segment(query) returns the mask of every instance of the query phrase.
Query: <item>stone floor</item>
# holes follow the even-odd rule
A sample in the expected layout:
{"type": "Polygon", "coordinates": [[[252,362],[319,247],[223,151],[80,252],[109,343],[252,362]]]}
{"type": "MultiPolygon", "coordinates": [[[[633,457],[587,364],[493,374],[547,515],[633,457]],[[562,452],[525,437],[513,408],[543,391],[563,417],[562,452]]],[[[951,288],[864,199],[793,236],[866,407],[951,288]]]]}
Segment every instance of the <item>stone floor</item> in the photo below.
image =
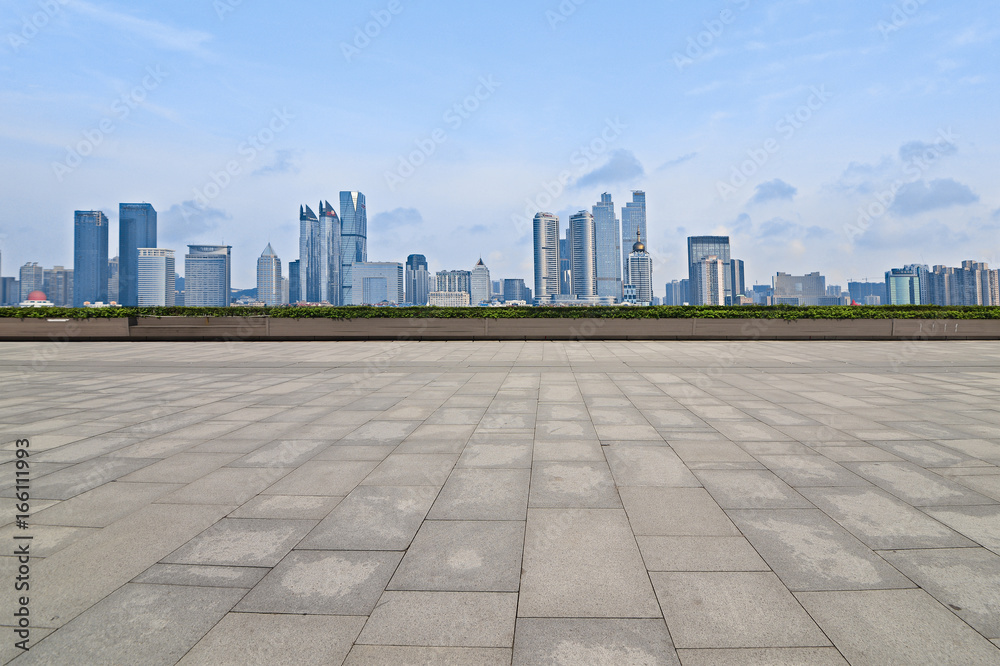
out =
{"type": "Polygon", "coordinates": [[[0,397],[3,609],[15,607],[13,536],[33,535],[30,602],[34,648],[19,657],[12,629],[3,628],[0,661],[21,664],[863,664],[1000,664],[1000,346],[995,343],[760,343],[0,344],[0,397]],[[14,439],[31,438],[31,529],[14,526],[14,439]]]}

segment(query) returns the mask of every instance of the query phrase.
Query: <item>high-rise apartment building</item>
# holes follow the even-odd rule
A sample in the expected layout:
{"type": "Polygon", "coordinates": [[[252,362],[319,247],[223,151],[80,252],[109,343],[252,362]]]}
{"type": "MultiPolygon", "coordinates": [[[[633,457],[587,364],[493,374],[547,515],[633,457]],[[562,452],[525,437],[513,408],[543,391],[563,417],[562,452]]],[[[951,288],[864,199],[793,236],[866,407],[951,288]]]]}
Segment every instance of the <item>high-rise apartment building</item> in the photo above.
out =
{"type": "Polygon", "coordinates": [[[83,307],[85,303],[108,302],[108,219],[102,211],[76,211],[74,227],[74,307],[83,307]]]}
{"type": "Polygon", "coordinates": [[[523,279],[504,279],[504,289],[503,293],[505,302],[513,302],[524,301],[530,305],[532,301],[529,291],[523,279]]]}
{"type": "Polygon", "coordinates": [[[167,249],[139,248],[137,252],[138,290],[138,306],[143,307],[173,307],[175,303],[176,286],[175,279],[176,275],[175,252],[167,249]]]}
{"type": "Polygon", "coordinates": [[[727,270],[726,263],[719,257],[711,255],[698,261],[692,266],[691,292],[697,291],[702,301],[698,305],[719,306],[725,305],[726,274],[727,270]]]}
{"type": "Polygon", "coordinates": [[[804,306],[813,306],[824,305],[827,298],[826,278],[817,271],[803,276],[794,276],[780,271],[773,280],[773,297],[776,304],[804,306]]]}
{"type": "Polygon", "coordinates": [[[559,242],[560,274],[560,294],[566,296],[571,295],[571,268],[569,243],[567,237],[562,237],[559,242]]]}
{"type": "Polygon", "coordinates": [[[920,305],[925,304],[921,299],[921,280],[919,270],[914,266],[901,269],[892,269],[886,273],[886,286],[887,300],[886,305],[920,305]]]}
{"type": "Polygon", "coordinates": [[[647,224],[646,193],[642,191],[633,191],[633,201],[626,204],[622,211],[622,243],[621,247],[623,254],[623,282],[627,283],[629,279],[627,266],[629,253],[634,242],[635,229],[639,229],[642,239],[648,239],[647,224]]]}
{"type": "Polygon", "coordinates": [[[341,191],[340,196],[342,239],[341,253],[342,257],[341,279],[343,286],[342,290],[343,294],[341,302],[345,304],[355,302],[352,297],[353,279],[352,267],[356,263],[367,262],[367,213],[365,195],[359,192],[351,192],[341,191]]]}
{"type": "Polygon", "coordinates": [[[675,280],[666,285],[666,294],[663,304],[667,306],[681,306],[690,303],[690,283],[689,279],[679,280],[675,280]]]}
{"type": "Polygon", "coordinates": [[[403,264],[387,262],[356,262],[353,267],[352,277],[354,281],[351,292],[354,299],[351,305],[377,305],[385,303],[399,304],[405,302],[405,270],[403,264]]]}
{"type": "Polygon", "coordinates": [[[413,254],[407,257],[405,278],[406,282],[405,297],[406,302],[414,305],[423,306],[428,304],[428,297],[431,290],[431,279],[428,264],[425,256],[413,254]]]}
{"type": "Polygon", "coordinates": [[[120,297],[120,261],[119,256],[116,256],[108,261],[108,295],[109,303],[121,304],[120,297]]]}
{"type": "Polygon", "coordinates": [[[972,261],[965,261],[960,268],[935,266],[933,270],[920,274],[921,280],[927,282],[927,289],[922,289],[927,295],[927,303],[944,306],[1000,306],[1000,293],[998,293],[998,282],[1000,282],[1000,271],[989,269],[988,264],[972,261]]]}
{"type": "Polygon", "coordinates": [[[585,298],[597,296],[596,255],[596,239],[594,217],[589,211],[582,211],[570,217],[567,238],[570,252],[571,274],[571,295],[585,298]]]}
{"type": "Polygon", "coordinates": [[[319,302],[319,271],[318,267],[319,241],[319,218],[307,204],[306,206],[300,206],[299,269],[297,277],[299,288],[297,302],[319,302]]]}
{"type": "Polygon", "coordinates": [[[439,271],[436,275],[436,287],[433,291],[442,292],[464,292],[469,293],[471,298],[471,271],[439,271]]]}
{"type": "Polygon", "coordinates": [[[257,266],[257,300],[269,307],[277,306],[284,303],[283,293],[283,278],[281,261],[269,243],[258,259],[257,266]]]}
{"type": "MultiPolygon", "coordinates": [[[[605,193],[601,195],[601,202],[592,207],[595,224],[597,295],[621,300],[623,296],[622,257],[622,244],[623,233],[621,224],[618,219],[611,194],[605,193]]],[[[643,238],[648,241],[644,234],[643,238]]]]}
{"type": "Polygon", "coordinates": [[[491,279],[489,270],[480,257],[479,261],[471,273],[470,282],[470,301],[472,305],[478,305],[482,303],[488,303],[491,299],[491,279]]]}
{"type": "Polygon", "coordinates": [[[727,301],[727,305],[734,305],[739,296],[745,295],[746,291],[745,274],[745,265],[743,260],[731,259],[730,264],[730,280],[729,282],[731,293],[727,301]]]}
{"type": "Polygon", "coordinates": [[[20,268],[19,273],[19,293],[13,302],[18,303],[26,301],[29,294],[34,291],[44,291],[44,269],[36,262],[29,262],[20,268]]]}
{"type": "Polygon", "coordinates": [[[152,205],[144,203],[122,203],[119,207],[119,272],[118,303],[124,306],[138,306],[138,249],[143,248],[157,248],[157,213],[152,205]]]}
{"type": "Polygon", "coordinates": [[[57,266],[52,269],[48,269],[44,270],[43,290],[46,294],[48,298],[55,306],[62,307],[73,307],[73,269],[68,270],[61,266],[57,266]]]}
{"type": "Polygon", "coordinates": [[[651,305],[653,300],[652,260],[642,239],[637,232],[637,239],[629,256],[629,286],[634,287],[634,293],[635,303],[641,305],[651,305]]]}
{"type": "Polygon", "coordinates": [[[294,261],[289,263],[289,268],[288,287],[289,293],[287,297],[287,302],[291,304],[296,304],[300,302],[302,295],[300,277],[300,261],[294,261]]]}
{"type": "Polygon", "coordinates": [[[731,253],[729,237],[712,236],[688,237],[688,255],[691,305],[716,305],[713,298],[701,291],[702,280],[697,279],[695,267],[703,260],[709,257],[714,257],[724,263],[723,275],[725,284],[722,303],[717,303],[724,306],[727,302],[727,297],[731,303],[732,294],[731,253]]]}
{"type": "Polygon", "coordinates": [[[885,282],[859,282],[853,281],[848,283],[848,290],[853,301],[864,305],[870,297],[877,297],[880,303],[886,303],[885,282]]]}
{"type": "Polygon", "coordinates": [[[554,214],[541,212],[535,216],[533,224],[534,270],[534,291],[538,298],[543,299],[561,294],[561,287],[560,262],[561,261],[560,248],[561,244],[559,232],[560,219],[554,214]]]}
{"type": "Polygon", "coordinates": [[[231,246],[209,246],[191,245],[185,259],[185,304],[189,307],[228,307],[231,302],[231,246]]]}

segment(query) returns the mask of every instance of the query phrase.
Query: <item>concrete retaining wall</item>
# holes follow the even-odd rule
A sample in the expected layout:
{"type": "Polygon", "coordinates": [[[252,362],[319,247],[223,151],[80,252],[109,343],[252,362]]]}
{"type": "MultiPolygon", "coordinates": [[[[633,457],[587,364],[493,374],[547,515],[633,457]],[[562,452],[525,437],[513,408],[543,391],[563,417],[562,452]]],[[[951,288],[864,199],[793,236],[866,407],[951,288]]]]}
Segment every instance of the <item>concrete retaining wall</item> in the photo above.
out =
{"type": "Polygon", "coordinates": [[[178,318],[151,319],[102,319],[82,320],[0,319],[0,341],[355,341],[598,340],[1000,340],[1000,320],[817,320],[685,319],[641,320],[609,319],[362,319],[357,320],[238,318],[178,318]]]}

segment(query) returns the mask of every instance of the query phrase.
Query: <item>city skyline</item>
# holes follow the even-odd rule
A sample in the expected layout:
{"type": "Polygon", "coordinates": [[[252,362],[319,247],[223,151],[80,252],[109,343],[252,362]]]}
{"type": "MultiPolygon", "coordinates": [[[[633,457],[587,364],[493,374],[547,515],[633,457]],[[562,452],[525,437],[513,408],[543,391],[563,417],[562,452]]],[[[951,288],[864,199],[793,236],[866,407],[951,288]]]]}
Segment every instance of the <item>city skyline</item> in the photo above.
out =
{"type": "Polygon", "coordinates": [[[649,192],[649,241],[656,275],[685,275],[684,240],[689,235],[730,235],[747,263],[748,282],[764,282],[772,268],[800,273],[823,267],[835,281],[880,277],[874,267],[912,262],[958,264],[969,257],[1000,264],[1000,197],[993,186],[998,154],[990,111],[1000,94],[994,82],[997,6],[976,0],[944,9],[924,4],[895,18],[892,6],[854,2],[727,2],[718,7],[637,3],[630,8],[573,2],[573,12],[524,1],[475,10],[447,0],[433,7],[403,7],[362,49],[354,40],[385,6],[379,3],[335,10],[308,2],[281,8],[228,3],[187,9],[141,1],[122,8],[99,2],[61,3],[29,40],[22,34],[40,5],[18,0],[0,26],[5,58],[0,86],[7,114],[0,125],[6,206],[0,221],[0,245],[12,264],[66,265],[72,242],[37,234],[38,220],[57,221],[78,207],[106,211],[116,244],[119,201],[152,200],[160,214],[160,246],[178,248],[187,243],[226,243],[238,248],[233,282],[253,285],[253,256],[269,240],[280,256],[295,257],[296,223],[288,209],[341,183],[367,192],[374,260],[400,260],[416,250],[441,249],[431,268],[474,264],[480,254],[495,273],[531,279],[531,217],[523,214],[528,203],[566,218],[611,192],[619,205],[633,188],[649,192]],[[326,36],[321,59],[297,39],[305,22],[326,36]],[[574,60],[555,57],[583,40],[594,47],[574,60]],[[462,40],[428,40],[428,34],[465,34],[462,40]],[[609,33],[631,35],[625,42],[596,38],[609,33]],[[526,47],[545,40],[553,56],[526,47]],[[824,265],[819,256],[833,252],[839,259],[824,265]],[[104,49],[81,48],[98,38],[104,49]]]}

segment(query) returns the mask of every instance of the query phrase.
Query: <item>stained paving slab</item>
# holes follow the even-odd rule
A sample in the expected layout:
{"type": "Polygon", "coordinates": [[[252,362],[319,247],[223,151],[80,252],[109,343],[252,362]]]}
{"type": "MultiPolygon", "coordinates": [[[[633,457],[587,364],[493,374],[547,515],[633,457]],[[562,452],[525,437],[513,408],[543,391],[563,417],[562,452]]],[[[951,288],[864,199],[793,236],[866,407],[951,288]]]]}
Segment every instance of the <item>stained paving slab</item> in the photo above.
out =
{"type": "MultiPolygon", "coordinates": [[[[32,650],[21,655],[6,618],[0,663],[276,664],[1000,664],[1000,348],[994,343],[737,342],[733,343],[552,342],[404,343],[0,344],[0,538],[35,536],[31,569],[32,650]],[[32,508],[28,531],[15,526],[14,440],[32,443],[32,508]]],[[[3,555],[3,575],[13,580],[17,560],[3,555]]]]}

